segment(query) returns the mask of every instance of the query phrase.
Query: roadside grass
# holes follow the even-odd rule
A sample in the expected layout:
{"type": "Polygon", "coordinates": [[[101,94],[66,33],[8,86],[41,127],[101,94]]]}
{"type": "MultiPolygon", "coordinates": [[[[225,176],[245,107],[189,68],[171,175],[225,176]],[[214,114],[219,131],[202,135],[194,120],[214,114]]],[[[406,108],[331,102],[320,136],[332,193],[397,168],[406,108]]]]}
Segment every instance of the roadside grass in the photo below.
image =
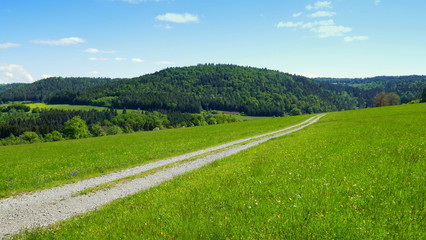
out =
{"type": "Polygon", "coordinates": [[[237,115],[236,118],[240,121],[251,121],[256,120],[269,119],[274,117],[264,116],[247,116],[237,115]]]}
{"type": "Polygon", "coordinates": [[[164,183],[159,186],[113,202],[92,213],[82,215],[55,225],[21,235],[15,238],[40,239],[426,239],[426,211],[425,207],[426,185],[426,104],[417,104],[332,113],[322,118],[319,122],[300,131],[265,143],[164,183]]]}
{"type": "Polygon", "coordinates": [[[304,116],[279,118],[264,120],[198,127],[174,129],[149,132],[139,132],[135,133],[77,140],[70,140],[58,142],[30,144],[26,145],[4,146],[0,147],[0,164],[2,168],[0,172],[0,198],[25,192],[47,188],[88,178],[162,159],[202,149],[235,140],[281,129],[303,121],[311,116],[304,116]]]}

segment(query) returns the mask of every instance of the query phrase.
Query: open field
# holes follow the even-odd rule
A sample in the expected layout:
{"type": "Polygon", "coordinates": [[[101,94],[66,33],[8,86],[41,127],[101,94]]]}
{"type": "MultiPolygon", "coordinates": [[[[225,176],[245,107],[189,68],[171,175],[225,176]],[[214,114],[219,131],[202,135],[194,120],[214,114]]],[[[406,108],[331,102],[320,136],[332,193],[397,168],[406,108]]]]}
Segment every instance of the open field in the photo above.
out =
{"type": "Polygon", "coordinates": [[[28,234],[28,239],[132,239],[136,238],[155,239],[327,239],[424,239],[426,235],[425,229],[426,215],[425,203],[426,189],[425,183],[426,157],[426,104],[400,106],[333,113],[326,116],[318,123],[296,133],[270,141],[259,146],[211,164],[198,171],[186,174],[157,187],[117,201],[96,211],[56,225],[47,229],[28,234]]]}
{"type": "Polygon", "coordinates": [[[6,146],[0,147],[0,164],[3,168],[0,172],[0,198],[22,192],[51,187],[91,177],[161,159],[213,146],[226,142],[277,130],[297,123],[310,117],[308,116],[299,116],[297,117],[277,118],[273,119],[200,127],[176,129],[151,132],[141,132],[137,133],[86,139],[47,143],[40,143],[28,145],[6,146]]]}
{"type": "Polygon", "coordinates": [[[30,107],[31,107],[31,109],[37,108],[46,109],[53,109],[72,110],[91,110],[93,109],[101,111],[103,110],[107,110],[109,108],[103,107],[94,106],[84,105],[76,105],[60,104],[54,105],[42,103],[31,103],[29,104],[24,104],[26,105],[30,107]]]}

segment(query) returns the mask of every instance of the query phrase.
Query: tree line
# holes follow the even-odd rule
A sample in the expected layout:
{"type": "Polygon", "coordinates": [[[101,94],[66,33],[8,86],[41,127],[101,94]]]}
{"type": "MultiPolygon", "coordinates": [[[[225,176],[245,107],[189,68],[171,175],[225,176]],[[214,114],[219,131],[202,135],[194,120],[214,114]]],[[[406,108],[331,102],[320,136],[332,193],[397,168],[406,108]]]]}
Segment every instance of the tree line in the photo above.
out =
{"type": "Polygon", "coordinates": [[[49,97],[60,91],[77,91],[104,84],[117,80],[118,79],[102,78],[86,78],[82,77],[74,78],[50,77],[52,78],[43,79],[30,84],[14,84],[0,85],[0,102],[15,101],[39,101],[37,102],[45,101],[49,97]]]}
{"type": "Polygon", "coordinates": [[[25,112],[18,104],[14,106],[18,108],[9,107],[3,108],[0,112],[0,145],[9,145],[26,143],[58,141],[66,139],[76,139],[90,137],[95,137],[125,133],[130,133],[140,131],[148,131],[179,127],[188,127],[228,123],[237,121],[236,117],[213,111],[199,114],[193,114],[177,112],[172,112],[165,114],[159,112],[135,111],[129,112],[124,110],[122,114],[118,114],[116,110],[112,109],[102,111],[94,110],[85,111],[81,110],[36,109],[34,109],[30,112],[25,112]]]}
{"type": "Polygon", "coordinates": [[[418,99],[420,96],[424,87],[426,87],[426,76],[412,75],[410,76],[382,76],[370,78],[316,78],[317,81],[324,83],[328,83],[339,86],[345,86],[357,88],[359,90],[353,95],[368,100],[364,107],[372,107],[376,105],[375,100],[376,95],[382,92],[386,92],[388,93],[393,92],[399,96],[401,103],[407,103],[414,99],[418,99]]]}

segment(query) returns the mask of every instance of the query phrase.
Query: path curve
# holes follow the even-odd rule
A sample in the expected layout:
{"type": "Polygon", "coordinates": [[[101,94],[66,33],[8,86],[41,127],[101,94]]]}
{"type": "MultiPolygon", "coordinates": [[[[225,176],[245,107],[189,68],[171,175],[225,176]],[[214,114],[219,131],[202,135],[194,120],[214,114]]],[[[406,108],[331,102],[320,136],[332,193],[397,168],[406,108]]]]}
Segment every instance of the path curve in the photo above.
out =
{"type": "Polygon", "coordinates": [[[155,186],[174,177],[199,168],[214,161],[227,157],[267,141],[302,129],[316,122],[326,114],[323,114],[312,117],[305,121],[284,129],[239,140],[213,147],[143,165],[113,173],[73,183],[20,196],[0,199],[0,238],[17,233],[22,229],[48,225],[71,217],[75,215],[90,211],[119,198],[125,197],[155,186]],[[214,151],[215,152],[195,160],[151,174],[142,178],[137,178],[128,182],[109,189],[103,190],[85,195],[74,196],[71,196],[85,189],[126,177],[135,175],[156,168],[214,151]]]}

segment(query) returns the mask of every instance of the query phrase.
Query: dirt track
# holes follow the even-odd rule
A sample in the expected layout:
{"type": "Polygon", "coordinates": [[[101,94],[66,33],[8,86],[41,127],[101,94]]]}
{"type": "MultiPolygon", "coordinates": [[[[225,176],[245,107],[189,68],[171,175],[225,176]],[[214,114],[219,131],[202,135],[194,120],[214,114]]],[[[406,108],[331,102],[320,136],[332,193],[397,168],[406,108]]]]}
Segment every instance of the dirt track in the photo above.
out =
{"type": "Polygon", "coordinates": [[[87,212],[95,209],[116,199],[128,196],[157,185],[174,177],[199,168],[214,161],[229,156],[267,141],[302,129],[318,121],[323,115],[317,115],[303,122],[281,130],[236,141],[210,148],[155,162],[113,173],[67,185],[44,190],[21,196],[2,199],[0,201],[0,238],[19,232],[22,229],[48,225],[71,217],[75,215],[87,212]],[[85,189],[150,170],[197,156],[210,152],[207,156],[201,157],[195,160],[162,170],[142,178],[138,178],[111,188],[84,195],[72,196],[85,189]]]}

